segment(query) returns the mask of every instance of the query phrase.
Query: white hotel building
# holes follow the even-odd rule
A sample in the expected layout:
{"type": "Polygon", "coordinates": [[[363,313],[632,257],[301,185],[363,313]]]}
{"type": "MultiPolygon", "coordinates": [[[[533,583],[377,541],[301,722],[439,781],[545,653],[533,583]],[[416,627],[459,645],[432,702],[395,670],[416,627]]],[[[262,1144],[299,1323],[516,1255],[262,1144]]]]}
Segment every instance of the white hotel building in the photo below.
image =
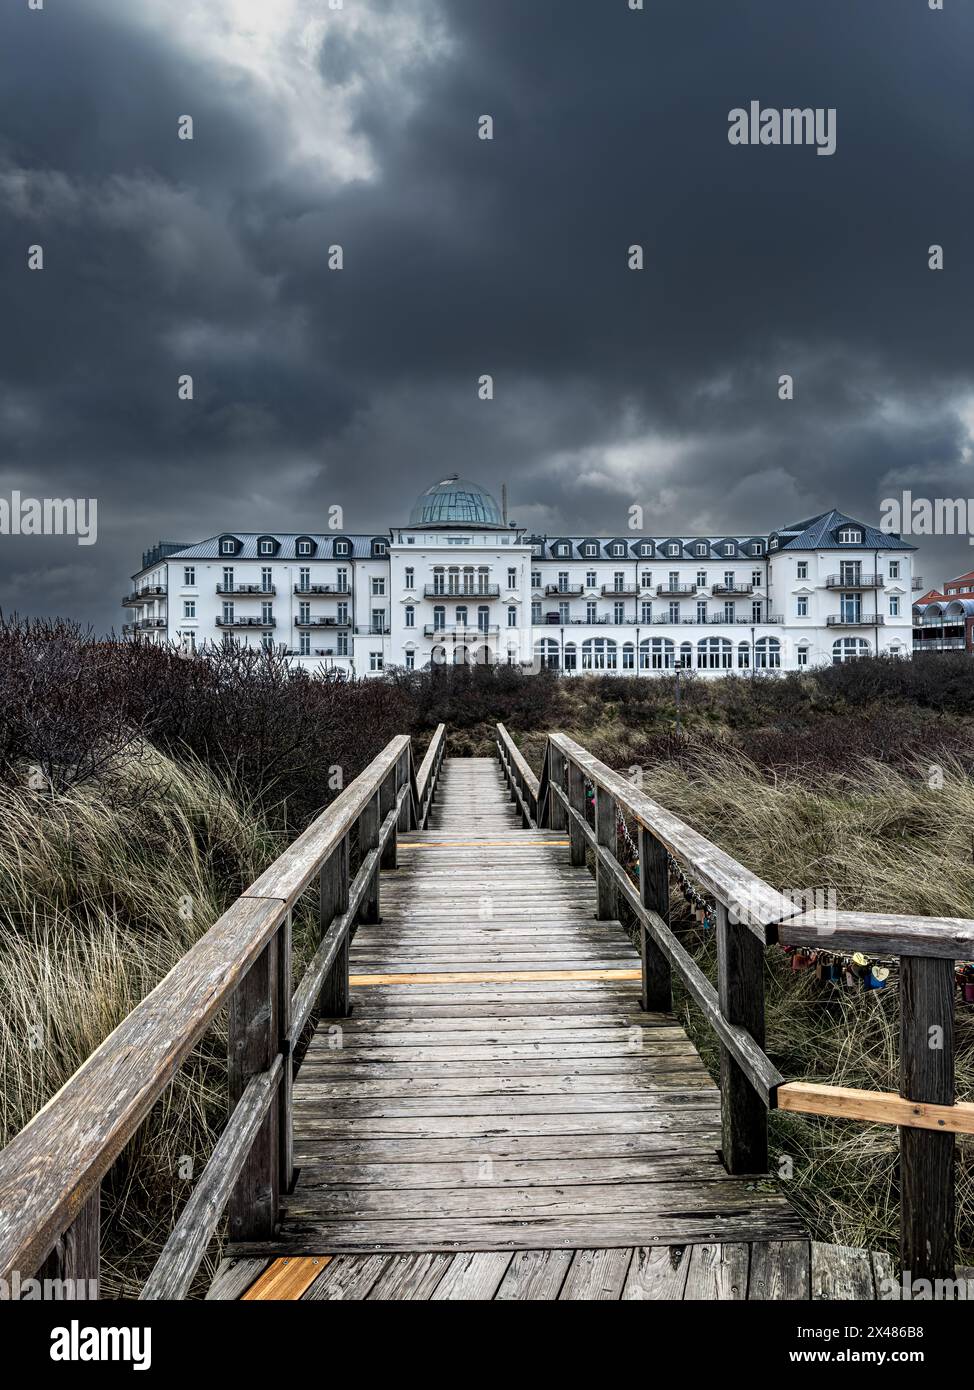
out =
{"type": "Polygon", "coordinates": [[[912,650],[913,545],[834,510],[763,535],[538,536],[506,521],[491,494],[454,476],[431,486],[414,506],[409,523],[380,534],[225,533],[195,544],[160,543],[146,553],[123,605],[130,611],[123,633],[197,652],[217,641],[281,648],[307,669],[334,668],[359,677],[395,667],[420,670],[432,663],[495,662],[546,665],[570,674],[593,671],[645,677],[680,666],[705,674],[803,668],[882,652],[908,657],[912,650]]]}

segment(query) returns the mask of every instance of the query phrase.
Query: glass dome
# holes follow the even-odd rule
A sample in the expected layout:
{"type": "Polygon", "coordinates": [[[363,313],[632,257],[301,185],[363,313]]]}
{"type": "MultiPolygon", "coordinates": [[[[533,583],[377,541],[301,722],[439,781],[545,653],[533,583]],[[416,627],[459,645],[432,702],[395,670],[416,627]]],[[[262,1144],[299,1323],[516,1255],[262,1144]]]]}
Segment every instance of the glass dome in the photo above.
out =
{"type": "Polygon", "coordinates": [[[418,499],[410,514],[410,525],[503,527],[504,523],[500,509],[492,495],[475,483],[461,479],[454,474],[428,488],[418,499]]]}

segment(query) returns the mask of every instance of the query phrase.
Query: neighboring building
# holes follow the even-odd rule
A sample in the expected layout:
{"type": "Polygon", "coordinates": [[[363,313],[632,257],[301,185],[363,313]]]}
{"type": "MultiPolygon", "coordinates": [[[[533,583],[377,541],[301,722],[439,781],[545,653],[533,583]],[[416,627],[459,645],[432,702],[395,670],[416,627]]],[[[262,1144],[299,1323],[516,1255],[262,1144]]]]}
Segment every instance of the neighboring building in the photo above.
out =
{"type": "Polygon", "coordinates": [[[284,648],[299,664],[369,676],[394,666],[417,670],[433,663],[485,661],[543,665],[570,673],[595,671],[644,676],[682,666],[707,674],[802,668],[879,653],[911,654],[912,544],[833,510],[769,534],[722,536],[538,536],[508,522],[489,492],[454,475],[430,487],[418,500],[407,524],[380,534],[224,533],[192,546],[161,543],[146,555],[125,603],[134,613],[124,632],[178,644],[189,653],[217,640],[284,648]]]}
{"type": "Polygon", "coordinates": [[[913,653],[951,651],[956,650],[974,653],[974,570],[945,582],[942,591],[929,590],[913,605],[913,653]]]}

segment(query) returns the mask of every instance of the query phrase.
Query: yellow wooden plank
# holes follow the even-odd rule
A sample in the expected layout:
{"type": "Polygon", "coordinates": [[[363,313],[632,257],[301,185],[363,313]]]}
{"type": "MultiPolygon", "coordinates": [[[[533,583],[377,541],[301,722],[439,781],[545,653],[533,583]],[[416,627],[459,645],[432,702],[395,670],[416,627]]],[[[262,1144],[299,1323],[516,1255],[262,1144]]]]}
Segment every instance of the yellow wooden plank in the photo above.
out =
{"type": "Polygon", "coordinates": [[[351,987],[365,987],[392,984],[418,984],[423,985],[477,983],[492,983],[605,980],[637,980],[641,978],[641,970],[637,969],[576,969],[566,970],[504,971],[350,975],[351,987]]]}
{"type": "Polygon", "coordinates": [[[326,1266],[330,1263],[332,1255],[310,1257],[288,1257],[276,1259],[260,1277],[242,1296],[241,1301],[298,1301],[326,1266]]]}
{"type": "Polygon", "coordinates": [[[523,847],[569,847],[570,840],[508,840],[459,840],[418,842],[398,841],[396,846],[401,849],[406,848],[481,847],[509,847],[519,849],[523,847]]]}
{"type": "Polygon", "coordinates": [[[896,1094],[794,1081],[777,1089],[777,1106],[781,1110],[901,1126],[970,1134],[974,1132],[974,1103],[963,1102],[948,1106],[909,1100],[896,1094]]]}

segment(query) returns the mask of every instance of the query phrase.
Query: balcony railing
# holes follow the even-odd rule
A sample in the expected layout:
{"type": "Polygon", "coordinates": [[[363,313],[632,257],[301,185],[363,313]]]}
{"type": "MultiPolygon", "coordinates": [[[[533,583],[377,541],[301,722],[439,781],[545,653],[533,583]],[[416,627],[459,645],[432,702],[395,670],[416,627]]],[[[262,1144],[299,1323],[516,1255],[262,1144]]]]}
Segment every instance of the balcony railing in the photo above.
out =
{"type": "Polygon", "coordinates": [[[650,618],[632,617],[617,619],[610,615],[593,618],[570,618],[563,621],[558,614],[551,614],[545,621],[532,623],[534,628],[549,626],[699,626],[703,625],[724,626],[760,626],[764,624],[780,624],[784,621],[782,615],[768,615],[758,618],[751,616],[729,616],[713,614],[702,617],[696,616],[673,618],[668,615],[654,615],[650,618]]]}
{"type": "Polygon", "coordinates": [[[966,650],[966,640],[962,638],[950,638],[925,641],[913,641],[913,653],[932,652],[951,650],[966,650]]]}
{"type": "Polygon", "coordinates": [[[354,627],[354,634],[371,636],[382,635],[389,635],[391,630],[388,625],[368,624],[354,627]]]}
{"type": "Polygon", "coordinates": [[[856,616],[838,615],[828,615],[826,619],[827,627],[858,627],[884,625],[884,615],[873,613],[864,613],[856,616]]]}
{"type": "Polygon", "coordinates": [[[271,629],[276,627],[276,619],[272,617],[267,618],[263,617],[217,616],[215,625],[219,628],[229,629],[244,628],[271,629]]]}
{"type": "Polygon", "coordinates": [[[619,599],[636,597],[640,591],[639,586],[634,583],[628,583],[621,586],[609,585],[603,585],[601,590],[603,597],[611,597],[619,599]]]}
{"type": "Polygon", "coordinates": [[[424,629],[424,635],[428,638],[443,637],[451,637],[457,640],[470,640],[499,634],[501,628],[497,625],[489,625],[484,627],[452,624],[452,625],[439,626],[435,625],[427,625],[424,629]]]}
{"type": "Polygon", "coordinates": [[[826,580],[826,588],[831,589],[841,589],[850,591],[882,588],[885,584],[885,577],[880,574],[861,574],[851,577],[840,575],[829,575],[826,580]]]}
{"type": "Polygon", "coordinates": [[[294,594],[299,595],[327,596],[334,595],[350,598],[351,594],[350,588],[329,584],[310,584],[306,585],[294,584],[294,594]]]}
{"type": "Polygon", "coordinates": [[[428,599],[437,599],[446,601],[465,600],[486,600],[500,598],[500,586],[495,584],[488,584],[480,587],[453,589],[441,589],[434,585],[427,585],[424,590],[424,596],[428,599]]]}
{"type": "Polygon", "coordinates": [[[584,586],[580,584],[567,584],[563,585],[548,585],[544,588],[546,597],[555,597],[559,596],[567,598],[572,597],[578,597],[582,594],[584,586]]]}
{"type": "Polygon", "coordinates": [[[678,597],[686,595],[691,595],[697,592],[697,585],[688,583],[665,583],[657,586],[656,591],[657,595],[663,597],[678,597]]]}
{"type": "Polygon", "coordinates": [[[276,595],[276,587],[272,585],[265,587],[259,584],[225,585],[219,582],[216,586],[216,594],[221,596],[234,597],[249,597],[272,596],[276,595]]]}
{"type": "Polygon", "coordinates": [[[348,619],[341,620],[328,616],[313,616],[303,617],[299,616],[295,620],[295,626],[299,628],[347,628],[351,625],[348,619]]]}
{"type": "Polygon", "coordinates": [[[754,588],[753,584],[737,584],[715,583],[711,586],[711,591],[714,596],[750,596],[753,592],[754,588]]]}
{"type": "Polygon", "coordinates": [[[122,606],[136,605],[148,602],[160,597],[165,597],[167,593],[167,586],[152,586],[127,593],[122,600],[122,606]]]}
{"type": "Polygon", "coordinates": [[[917,592],[922,592],[924,588],[923,580],[921,576],[914,576],[912,580],[912,591],[917,592]]]}

